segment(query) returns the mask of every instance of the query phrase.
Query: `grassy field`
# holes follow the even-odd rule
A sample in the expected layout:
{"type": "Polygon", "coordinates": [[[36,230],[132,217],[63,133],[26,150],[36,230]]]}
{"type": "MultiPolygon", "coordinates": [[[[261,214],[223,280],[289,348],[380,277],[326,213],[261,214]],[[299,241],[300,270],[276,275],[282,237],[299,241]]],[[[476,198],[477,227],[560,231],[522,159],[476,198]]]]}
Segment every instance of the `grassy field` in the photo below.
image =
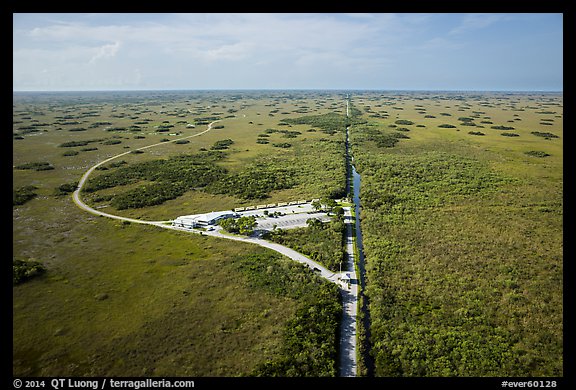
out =
{"type": "MultiPolygon", "coordinates": [[[[33,185],[33,198],[13,207],[13,259],[38,261],[46,267],[46,274],[13,287],[13,374],[19,376],[76,376],[99,375],[138,376],[336,375],[335,337],[338,309],[329,311],[320,308],[339,307],[338,293],[308,270],[293,266],[292,262],[260,247],[120,222],[92,216],[77,208],[69,195],[56,195],[55,190],[63,184],[76,183],[88,168],[109,157],[164,140],[160,146],[120,158],[127,163],[92,174],[96,176],[139,163],[209,150],[218,140],[234,140],[219,164],[231,175],[241,173],[257,163],[272,169],[290,162],[297,175],[293,188],[269,193],[266,202],[318,197],[338,184],[339,178],[321,164],[333,164],[330,154],[339,150],[340,135],[331,136],[310,130],[311,126],[278,125],[283,118],[303,116],[306,111],[317,113],[333,111],[334,96],[323,96],[319,104],[314,93],[293,96],[289,93],[186,93],[182,92],[110,93],[15,95],[13,109],[13,190],[33,185]],[[313,322],[325,325],[322,337],[310,341],[305,334],[299,344],[294,342],[295,327],[308,326],[301,310],[323,313],[313,322]],[[285,139],[283,133],[271,132],[269,145],[255,142],[267,128],[301,131],[295,138],[285,139]],[[213,119],[220,119],[213,130],[184,144],[173,143],[175,139],[198,133],[213,119]],[[253,266],[247,274],[245,267],[256,260],[268,266],[263,270],[253,266]],[[293,145],[285,150],[271,144],[288,141],[293,145]],[[300,288],[287,288],[285,284],[292,280],[300,288]],[[269,281],[272,270],[277,278],[275,284],[269,281]],[[320,183],[307,176],[314,172],[320,183]],[[53,169],[35,170],[50,165],[53,169]]],[[[192,188],[179,197],[151,207],[116,211],[107,201],[92,204],[113,213],[147,219],[169,220],[179,215],[226,209],[260,201],[192,188]]],[[[96,192],[102,196],[121,194],[152,182],[148,179],[96,192]]],[[[90,202],[92,194],[82,195],[90,202]]]]}
{"type": "Polygon", "coordinates": [[[197,237],[138,226],[122,226],[110,220],[88,217],[85,224],[77,226],[65,239],[50,247],[47,275],[14,288],[13,314],[14,328],[13,375],[60,375],[65,376],[108,375],[233,376],[247,373],[260,362],[275,358],[285,316],[290,315],[298,304],[294,300],[271,297],[248,288],[234,265],[244,255],[255,252],[255,248],[239,245],[235,248],[219,240],[197,237]]]}
{"type": "MultiPolygon", "coordinates": [[[[344,186],[344,129],[339,129],[345,113],[344,94],[333,92],[180,92],[14,94],[13,111],[13,259],[40,261],[48,272],[13,287],[13,375],[84,376],[88,375],[165,376],[334,375],[338,295],[310,272],[262,248],[95,217],[76,208],[69,195],[58,195],[58,186],[76,183],[87,169],[110,156],[162,141],[162,145],[115,159],[126,163],[93,173],[93,178],[119,172],[133,172],[134,180],[81,195],[93,206],[110,213],[152,220],[170,220],[177,216],[257,204],[336,196],[344,186]],[[205,156],[225,139],[233,141],[214,164],[226,172],[208,185],[198,187],[190,176],[161,170],[143,171],[140,164],[185,155],[205,156]],[[117,209],[114,199],[125,198],[138,187],[150,191],[166,177],[181,184],[184,192],[153,206],[117,209]],[[215,119],[215,129],[181,144],[173,140],[201,132],[215,119]],[[289,179],[281,189],[275,189],[277,173],[289,179]]],[[[367,273],[367,295],[372,317],[371,341],[378,376],[535,376],[562,375],[563,96],[551,94],[409,93],[366,92],[353,94],[353,110],[362,114],[350,132],[356,167],[361,176],[362,219],[367,273]]]]}
{"type": "Polygon", "coordinates": [[[354,106],[360,110],[369,123],[351,128],[352,148],[357,169],[362,176],[361,201],[369,302],[372,320],[372,351],[378,376],[561,376],[563,362],[562,309],[563,231],[563,114],[561,94],[402,94],[380,95],[367,93],[353,98],[354,106]],[[393,146],[384,144],[387,136],[395,133],[406,135],[393,146]]]}

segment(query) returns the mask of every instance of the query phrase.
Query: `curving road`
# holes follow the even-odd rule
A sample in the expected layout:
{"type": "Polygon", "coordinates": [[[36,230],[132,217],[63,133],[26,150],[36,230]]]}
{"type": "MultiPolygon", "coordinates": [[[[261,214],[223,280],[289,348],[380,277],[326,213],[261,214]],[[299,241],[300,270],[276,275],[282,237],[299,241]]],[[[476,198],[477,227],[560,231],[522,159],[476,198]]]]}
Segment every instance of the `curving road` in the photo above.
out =
{"type": "MultiPolygon", "coordinates": [[[[95,209],[84,203],[80,196],[81,191],[85,183],[90,175],[97,167],[130,153],[132,151],[128,151],[111,157],[98,163],[93,166],[84,174],[79,182],[77,189],[73,192],[73,199],[76,205],[82,209],[95,215],[101,216],[134,223],[152,225],[168,229],[197,233],[217,237],[257,244],[276,251],[289,257],[294,260],[308,265],[310,268],[320,270],[320,275],[326,279],[339,284],[338,278],[340,275],[329,270],[318,263],[299,253],[287,247],[256,237],[246,237],[223,234],[219,229],[212,231],[198,231],[172,226],[170,221],[150,221],[120,216],[103,212],[99,210],[95,209]]],[[[199,133],[174,140],[175,141],[199,136],[211,130],[214,123],[218,122],[218,120],[210,123],[207,129],[199,133]]],[[[158,143],[146,146],[136,149],[141,150],[164,144],[165,142],[158,143]]]]}
{"type": "MultiPolygon", "coordinates": [[[[73,194],[73,200],[80,208],[94,214],[137,223],[155,224],[157,223],[118,216],[101,212],[89,206],[82,201],[80,197],[80,192],[83,186],[90,175],[96,168],[115,159],[123,156],[132,153],[132,150],[111,157],[96,164],[86,171],[80,180],[77,188],[73,194]]],[[[172,140],[177,141],[199,136],[211,130],[213,124],[220,120],[216,120],[210,123],[209,122],[207,129],[199,133],[172,140]]],[[[165,144],[165,142],[160,142],[135,149],[136,150],[142,150],[165,144]]]]}
{"type": "MultiPolygon", "coordinates": [[[[340,341],[340,359],[339,366],[340,376],[356,376],[356,331],[357,285],[353,283],[350,287],[340,280],[342,274],[333,272],[323,266],[291,248],[256,237],[247,237],[223,234],[218,227],[212,231],[199,231],[173,226],[170,221],[149,221],[120,216],[103,212],[93,208],[83,202],[80,196],[81,191],[90,174],[99,166],[132,152],[128,151],[108,158],[96,164],[87,170],[80,180],[77,188],[73,194],[73,200],[78,207],[92,214],[129,222],[156,226],[162,228],[189,232],[216,237],[256,244],[268,248],[288,257],[293,260],[304,264],[313,269],[323,278],[339,285],[341,292],[343,307],[340,341]]],[[[345,207],[347,214],[346,218],[348,235],[347,242],[353,243],[352,231],[350,223],[350,209],[345,207]]],[[[220,120],[210,122],[207,129],[199,133],[189,136],[176,139],[174,141],[200,136],[211,130],[214,123],[220,120]]],[[[348,249],[349,260],[345,268],[354,271],[353,256],[353,246],[348,249]]],[[[165,142],[161,142],[142,147],[134,150],[142,150],[165,144],[165,142]]]]}

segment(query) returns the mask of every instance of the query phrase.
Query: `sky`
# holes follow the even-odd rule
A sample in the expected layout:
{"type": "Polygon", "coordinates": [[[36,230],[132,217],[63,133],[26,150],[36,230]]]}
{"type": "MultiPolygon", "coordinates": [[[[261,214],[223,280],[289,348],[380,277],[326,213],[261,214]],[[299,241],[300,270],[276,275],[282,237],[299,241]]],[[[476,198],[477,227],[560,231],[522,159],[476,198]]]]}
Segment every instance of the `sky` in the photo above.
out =
{"type": "Polygon", "coordinates": [[[24,91],[276,89],[418,90],[563,91],[563,17],[562,13],[462,14],[453,13],[361,14],[283,14],[279,13],[235,14],[116,14],[104,13],[88,14],[14,13],[13,18],[13,91],[24,91]]]}

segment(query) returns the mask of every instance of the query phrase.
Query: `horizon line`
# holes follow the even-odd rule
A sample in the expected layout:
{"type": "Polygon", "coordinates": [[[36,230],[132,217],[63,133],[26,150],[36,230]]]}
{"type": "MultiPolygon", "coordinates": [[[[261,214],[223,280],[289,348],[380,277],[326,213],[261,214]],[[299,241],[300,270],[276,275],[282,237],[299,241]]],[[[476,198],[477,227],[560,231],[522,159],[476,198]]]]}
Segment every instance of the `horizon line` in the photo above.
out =
{"type": "Polygon", "coordinates": [[[69,93],[92,92],[162,92],[213,91],[218,91],[222,92],[227,91],[362,91],[385,92],[534,92],[557,93],[563,93],[563,89],[405,89],[365,88],[214,88],[210,89],[206,88],[184,88],[180,89],[89,89],[83,90],[79,89],[61,90],[39,90],[13,89],[12,93],[69,93]]]}

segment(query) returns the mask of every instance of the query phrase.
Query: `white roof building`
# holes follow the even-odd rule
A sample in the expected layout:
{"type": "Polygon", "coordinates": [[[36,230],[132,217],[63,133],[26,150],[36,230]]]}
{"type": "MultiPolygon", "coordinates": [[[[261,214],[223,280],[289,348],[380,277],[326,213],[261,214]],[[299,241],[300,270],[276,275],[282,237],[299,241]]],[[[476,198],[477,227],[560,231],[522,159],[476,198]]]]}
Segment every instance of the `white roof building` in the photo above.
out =
{"type": "Polygon", "coordinates": [[[345,282],[350,283],[352,278],[352,277],[351,273],[345,273],[341,276],[341,280],[345,282]]]}
{"type": "Polygon", "coordinates": [[[219,220],[227,218],[234,218],[239,217],[238,213],[231,211],[223,211],[221,212],[212,212],[204,214],[192,215],[180,216],[175,219],[172,224],[175,226],[190,228],[201,226],[215,225],[219,220]]]}

